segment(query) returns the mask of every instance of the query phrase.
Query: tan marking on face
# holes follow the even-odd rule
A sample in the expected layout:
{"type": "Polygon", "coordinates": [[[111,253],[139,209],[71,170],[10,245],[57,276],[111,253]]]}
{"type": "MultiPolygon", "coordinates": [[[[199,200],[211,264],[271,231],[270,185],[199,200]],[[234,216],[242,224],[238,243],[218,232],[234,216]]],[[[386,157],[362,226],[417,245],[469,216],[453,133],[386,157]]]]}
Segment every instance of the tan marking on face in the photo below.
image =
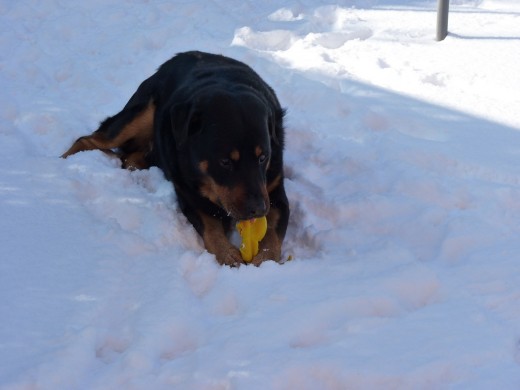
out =
{"type": "Polygon", "coordinates": [[[234,150],[230,153],[230,157],[233,161],[238,162],[240,158],[240,154],[238,150],[234,149],[236,150],[234,150]]]}
{"type": "Polygon", "coordinates": [[[200,188],[200,192],[202,196],[208,199],[213,203],[221,207],[235,218],[239,218],[243,212],[246,197],[244,188],[240,186],[234,188],[218,185],[210,176],[206,176],[202,181],[200,188]]]}
{"type": "Polygon", "coordinates": [[[255,153],[256,157],[260,157],[260,156],[263,152],[262,148],[259,146],[258,145],[255,149],[255,153]]]}
{"type": "Polygon", "coordinates": [[[209,165],[207,160],[202,160],[204,161],[199,162],[199,168],[202,173],[207,173],[209,165]]]}
{"type": "Polygon", "coordinates": [[[219,194],[223,191],[219,190],[219,187],[214,181],[211,177],[206,177],[202,180],[202,184],[200,187],[200,192],[203,197],[205,197],[215,204],[219,204],[219,194]]]}

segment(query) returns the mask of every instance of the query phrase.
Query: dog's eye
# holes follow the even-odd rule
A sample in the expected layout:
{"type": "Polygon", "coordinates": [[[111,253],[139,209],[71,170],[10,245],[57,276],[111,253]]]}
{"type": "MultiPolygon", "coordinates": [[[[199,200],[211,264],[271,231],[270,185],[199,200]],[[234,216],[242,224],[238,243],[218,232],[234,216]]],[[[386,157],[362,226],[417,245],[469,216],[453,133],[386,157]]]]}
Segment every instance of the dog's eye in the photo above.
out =
{"type": "Polygon", "coordinates": [[[259,163],[262,164],[265,162],[266,162],[267,158],[268,157],[264,154],[261,154],[258,158],[259,163]]]}
{"type": "Polygon", "coordinates": [[[232,166],[232,164],[231,159],[227,158],[222,158],[224,159],[220,159],[219,162],[220,166],[226,169],[230,169],[232,166]]]}

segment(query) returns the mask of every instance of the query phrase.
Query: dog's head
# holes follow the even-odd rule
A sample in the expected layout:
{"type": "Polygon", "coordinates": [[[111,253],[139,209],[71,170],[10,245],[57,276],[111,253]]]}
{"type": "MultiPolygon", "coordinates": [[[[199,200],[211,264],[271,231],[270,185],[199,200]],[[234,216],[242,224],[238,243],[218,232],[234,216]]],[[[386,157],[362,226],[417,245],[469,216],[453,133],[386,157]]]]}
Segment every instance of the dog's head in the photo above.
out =
{"type": "Polygon", "coordinates": [[[266,102],[255,94],[248,92],[235,93],[231,92],[214,91],[204,93],[189,102],[172,107],[170,112],[176,147],[189,161],[184,162],[197,177],[200,194],[226,211],[228,215],[237,220],[245,220],[266,215],[269,210],[269,197],[266,185],[266,176],[270,162],[272,147],[277,144],[275,131],[274,116],[266,102]]]}

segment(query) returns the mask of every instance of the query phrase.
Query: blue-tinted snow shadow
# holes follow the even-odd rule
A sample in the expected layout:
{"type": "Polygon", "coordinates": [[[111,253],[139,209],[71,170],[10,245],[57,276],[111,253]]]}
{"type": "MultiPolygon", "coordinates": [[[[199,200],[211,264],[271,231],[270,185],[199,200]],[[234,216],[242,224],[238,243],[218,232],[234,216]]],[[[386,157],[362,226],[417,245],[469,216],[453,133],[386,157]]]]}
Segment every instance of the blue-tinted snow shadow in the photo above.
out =
{"type": "MultiPolygon", "coordinates": [[[[303,113],[307,116],[311,113],[320,119],[319,131],[326,135],[333,135],[346,139],[358,140],[367,139],[375,134],[380,138],[390,135],[401,135],[429,145],[437,144],[446,152],[452,151],[466,157],[475,159],[483,163],[487,160],[494,164],[502,162],[505,169],[516,172],[516,167],[520,162],[520,129],[485,118],[485,112],[480,116],[467,113],[401,94],[372,85],[346,78],[337,79],[311,73],[304,73],[284,68],[264,58],[260,63],[266,70],[268,74],[263,74],[277,91],[283,104],[288,108],[288,124],[300,125],[298,116],[303,113]]],[[[245,55],[240,50],[235,50],[239,58],[245,55]]],[[[245,58],[251,58],[251,52],[245,58]]]]}
{"type": "MultiPolygon", "coordinates": [[[[485,238],[499,242],[517,230],[494,215],[505,213],[509,203],[516,210],[511,194],[520,193],[520,129],[488,119],[349,79],[337,79],[286,69],[268,58],[259,58],[258,53],[232,47],[230,54],[252,64],[276,91],[283,105],[287,107],[286,172],[288,179],[288,194],[293,212],[290,223],[285,248],[297,258],[317,258],[340,255],[348,258],[351,250],[369,253],[378,245],[391,245],[409,250],[413,258],[425,260],[451,256],[451,252],[441,248],[452,223],[441,218],[469,207],[473,210],[465,215],[464,229],[477,235],[502,223],[503,234],[496,230],[485,238]],[[437,226],[429,221],[432,216],[440,217],[437,226]],[[497,202],[496,195],[503,197],[497,202]]],[[[464,247],[471,250],[480,248],[478,242],[464,247]]]]}
{"type": "Polygon", "coordinates": [[[467,35],[448,32],[448,36],[459,39],[470,40],[499,40],[497,41],[504,40],[520,40],[520,36],[485,36],[477,35],[471,36],[467,35]]]}

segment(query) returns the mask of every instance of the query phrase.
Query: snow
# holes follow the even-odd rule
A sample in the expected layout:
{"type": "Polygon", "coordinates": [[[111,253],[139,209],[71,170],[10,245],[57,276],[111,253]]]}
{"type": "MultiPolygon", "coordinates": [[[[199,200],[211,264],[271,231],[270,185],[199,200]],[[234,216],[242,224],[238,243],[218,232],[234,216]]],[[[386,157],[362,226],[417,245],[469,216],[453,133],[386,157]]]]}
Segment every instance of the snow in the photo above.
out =
{"type": "Polygon", "coordinates": [[[374,389],[499,389],[520,388],[520,172],[520,77],[520,4],[514,0],[452,0],[447,40],[435,42],[436,0],[309,1],[100,1],[21,1],[0,3],[0,140],[0,389],[374,389]],[[287,109],[286,187],[292,212],[283,255],[294,259],[281,265],[266,261],[261,267],[221,268],[177,208],[174,191],[158,169],[132,172],[118,169],[118,162],[99,152],[80,153],[64,160],[58,158],[78,136],[90,133],[102,119],[119,111],[139,84],[174,53],[194,49],[221,53],[251,64],[274,88],[287,109]]]}

